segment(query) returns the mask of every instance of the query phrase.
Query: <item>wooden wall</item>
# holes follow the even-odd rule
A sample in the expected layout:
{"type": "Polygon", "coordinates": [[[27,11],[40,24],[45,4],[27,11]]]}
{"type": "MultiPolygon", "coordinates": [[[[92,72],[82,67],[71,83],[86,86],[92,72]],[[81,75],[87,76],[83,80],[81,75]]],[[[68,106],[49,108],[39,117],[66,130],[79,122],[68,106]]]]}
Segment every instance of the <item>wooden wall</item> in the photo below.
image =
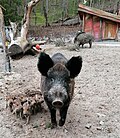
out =
{"type": "MultiPolygon", "coordinates": [[[[94,35],[95,41],[105,40],[109,39],[110,40],[115,40],[119,37],[117,37],[118,31],[118,23],[102,18],[92,15],[83,13],[82,15],[83,17],[83,31],[88,32],[89,32],[94,35]]],[[[81,15],[80,16],[81,18],[81,15]]]]}

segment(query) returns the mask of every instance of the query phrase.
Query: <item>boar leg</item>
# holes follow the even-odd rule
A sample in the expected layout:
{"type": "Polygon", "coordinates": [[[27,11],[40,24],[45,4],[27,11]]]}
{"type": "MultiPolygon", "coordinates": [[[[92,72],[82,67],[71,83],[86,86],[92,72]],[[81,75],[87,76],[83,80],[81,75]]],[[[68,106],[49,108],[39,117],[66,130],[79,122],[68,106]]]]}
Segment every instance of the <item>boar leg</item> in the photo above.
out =
{"type": "Polygon", "coordinates": [[[30,121],[30,115],[28,115],[26,119],[27,119],[25,125],[28,125],[30,121]]]}
{"type": "Polygon", "coordinates": [[[55,128],[57,126],[56,115],[56,110],[52,108],[49,108],[51,115],[51,128],[55,128]]]}
{"type": "Polygon", "coordinates": [[[62,107],[64,108],[60,109],[60,117],[61,117],[59,121],[59,126],[63,126],[65,122],[68,108],[70,106],[65,106],[67,107],[62,107]]]}
{"type": "Polygon", "coordinates": [[[79,51],[80,47],[80,44],[78,43],[76,43],[75,48],[76,51],[79,51]]]}
{"type": "Polygon", "coordinates": [[[82,49],[84,45],[85,44],[82,44],[82,49]]]}
{"type": "Polygon", "coordinates": [[[89,41],[90,49],[92,46],[92,41],[89,41]]]}

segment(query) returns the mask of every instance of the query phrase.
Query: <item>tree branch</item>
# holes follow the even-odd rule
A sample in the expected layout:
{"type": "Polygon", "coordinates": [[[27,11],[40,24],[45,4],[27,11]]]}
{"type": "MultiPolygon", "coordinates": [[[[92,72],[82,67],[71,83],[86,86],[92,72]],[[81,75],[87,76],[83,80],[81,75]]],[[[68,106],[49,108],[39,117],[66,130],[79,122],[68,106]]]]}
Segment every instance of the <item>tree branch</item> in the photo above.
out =
{"type": "Polygon", "coordinates": [[[21,37],[24,37],[22,38],[26,39],[28,31],[30,20],[30,16],[32,9],[40,0],[31,0],[26,6],[26,8],[23,20],[23,24],[21,30],[21,37]]]}

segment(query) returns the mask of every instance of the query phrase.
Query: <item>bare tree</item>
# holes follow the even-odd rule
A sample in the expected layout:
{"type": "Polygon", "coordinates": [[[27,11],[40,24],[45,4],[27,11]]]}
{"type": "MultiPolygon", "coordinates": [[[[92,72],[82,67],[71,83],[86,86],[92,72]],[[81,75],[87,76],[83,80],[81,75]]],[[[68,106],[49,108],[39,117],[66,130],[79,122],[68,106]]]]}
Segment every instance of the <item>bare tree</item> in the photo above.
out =
{"type": "MultiPolygon", "coordinates": [[[[23,17],[22,24],[20,34],[19,38],[18,36],[17,38],[14,34],[15,25],[10,27],[12,27],[11,37],[12,35],[13,39],[12,37],[11,42],[9,46],[9,51],[11,56],[19,55],[23,55],[24,53],[30,49],[31,49],[32,44],[30,43],[32,42],[28,42],[27,37],[28,30],[29,28],[30,20],[30,16],[32,9],[40,0],[32,0],[28,3],[27,4],[25,8],[24,19],[23,17]]],[[[12,22],[11,23],[12,25],[12,22]]]]}
{"type": "Polygon", "coordinates": [[[46,26],[50,25],[48,23],[48,14],[46,9],[44,5],[43,9],[44,13],[45,21],[46,26]]]}
{"type": "Polygon", "coordinates": [[[120,2],[118,1],[117,3],[116,14],[119,15],[119,8],[120,2]]]}

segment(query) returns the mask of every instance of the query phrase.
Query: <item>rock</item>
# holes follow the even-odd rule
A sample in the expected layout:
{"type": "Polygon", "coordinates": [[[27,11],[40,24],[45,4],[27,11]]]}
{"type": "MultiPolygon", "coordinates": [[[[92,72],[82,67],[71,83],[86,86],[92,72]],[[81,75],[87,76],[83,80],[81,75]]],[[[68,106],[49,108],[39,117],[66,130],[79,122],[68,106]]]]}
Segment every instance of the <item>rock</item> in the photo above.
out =
{"type": "Polygon", "coordinates": [[[68,133],[68,131],[65,127],[64,132],[67,133],[68,133]]]}
{"type": "Polygon", "coordinates": [[[33,128],[38,128],[38,126],[39,125],[35,124],[34,123],[33,128]]]}
{"type": "Polygon", "coordinates": [[[3,85],[2,81],[1,83],[0,81],[0,87],[4,86],[3,85]]]}
{"type": "Polygon", "coordinates": [[[80,92],[79,90],[78,94],[82,94],[81,90],[80,92]]]}
{"type": "Polygon", "coordinates": [[[74,17],[76,18],[69,19],[63,22],[63,25],[72,25],[79,24],[80,23],[80,19],[78,17],[74,17]]]}
{"type": "Polygon", "coordinates": [[[103,130],[103,128],[102,127],[98,127],[95,129],[99,130],[103,130]]]}
{"type": "Polygon", "coordinates": [[[107,115],[104,115],[106,114],[96,113],[98,117],[105,117],[107,115]]]}
{"type": "Polygon", "coordinates": [[[3,100],[3,97],[0,97],[0,100],[3,100]]]}
{"type": "Polygon", "coordinates": [[[112,133],[112,128],[108,128],[107,131],[108,133],[112,133]]]}
{"type": "Polygon", "coordinates": [[[85,128],[90,129],[92,125],[89,123],[87,124],[86,124],[85,128]]]}
{"type": "Polygon", "coordinates": [[[12,83],[9,81],[8,81],[4,84],[9,85],[12,83]]]}
{"type": "Polygon", "coordinates": [[[104,125],[104,121],[100,121],[99,123],[100,125],[104,125]]]}
{"type": "Polygon", "coordinates": [[[21,85],[24,83],[20,82],[17,84],[21,85]]]}
{"type": "Polygon", "coordinates": [[[1,93],[4,93],[4,90],[1,90],[1,93]]]}

